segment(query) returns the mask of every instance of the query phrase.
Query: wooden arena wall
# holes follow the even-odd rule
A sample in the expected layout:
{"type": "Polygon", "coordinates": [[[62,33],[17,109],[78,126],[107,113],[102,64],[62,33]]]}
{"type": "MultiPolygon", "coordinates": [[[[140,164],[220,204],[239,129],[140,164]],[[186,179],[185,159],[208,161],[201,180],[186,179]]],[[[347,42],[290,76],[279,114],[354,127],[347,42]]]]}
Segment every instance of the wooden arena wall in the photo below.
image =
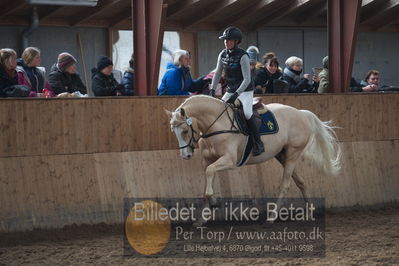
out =
{"type": "MultiPolygon", "coordinates": [[[[184,97],[141,97],[135,98],[57,99],[0,100],[0,231],[19,231],[37,228],[57,228],[70,224],[118,223],[123,221],[122,209],[124,197],[201,197],[204,190],[204,174],[198,153],[189,162],[180,158],[175,137],[170,131],[164,109],[172,110],[184,101],[184,97]]],[[[323,120],[333,120],[343,153],[343,172],[337,177],[324,176],[307,161],[298,164],[298,173],[303,176],[312,196],[326,197],[327,207],[358,207],[399,202],[399,94],[387,94],[274,95],[262,97],[265,103],[277,102],[312,111],[323,120]]],[[[216,178],[214,188],[216,196],[230,197],[234,196],[267,197],[276,196],[281,178],[282,168],[275,160],[258,165],[242,167],[236,171],[225,171],[216,178]]],[[[292,181],[289,196],[300,196],[299,190],[292,181]]]]}

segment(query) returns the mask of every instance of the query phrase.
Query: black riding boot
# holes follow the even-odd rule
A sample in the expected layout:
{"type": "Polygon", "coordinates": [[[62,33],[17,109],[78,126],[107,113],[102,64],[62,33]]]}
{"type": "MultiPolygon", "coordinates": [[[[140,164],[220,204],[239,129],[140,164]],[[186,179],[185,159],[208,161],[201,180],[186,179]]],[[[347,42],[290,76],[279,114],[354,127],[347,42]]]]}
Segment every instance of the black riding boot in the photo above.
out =
{"type": "Polygon", "coordinates": [[[252,151],[253,156],[257,156],[264,152],[264,146],[259,133],[259,129],[256,120],[256,118],[253,114],[252,117],[248,120],[247,121],[250,131],[251,136],[253,140],[253,153],[252,151]]]}

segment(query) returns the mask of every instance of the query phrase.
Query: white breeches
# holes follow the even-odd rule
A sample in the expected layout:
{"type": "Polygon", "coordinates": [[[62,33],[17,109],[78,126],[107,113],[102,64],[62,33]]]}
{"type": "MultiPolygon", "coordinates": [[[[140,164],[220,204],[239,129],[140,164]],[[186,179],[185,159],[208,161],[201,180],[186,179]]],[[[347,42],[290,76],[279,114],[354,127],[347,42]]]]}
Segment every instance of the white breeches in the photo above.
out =
{"type": "MultiPolygon", "coordinates": [[[[254,91],[245,91],[247,92],[242,92],[238,97],[238,98],[241,102],[243,106],[244,115],[248,121],[251,117],[253,113],[253,97],[254,91]]],[[[222,98],[223,101],[227,101],[229,99],[232,94],[233,93],[226,92],[222,98]]]]}

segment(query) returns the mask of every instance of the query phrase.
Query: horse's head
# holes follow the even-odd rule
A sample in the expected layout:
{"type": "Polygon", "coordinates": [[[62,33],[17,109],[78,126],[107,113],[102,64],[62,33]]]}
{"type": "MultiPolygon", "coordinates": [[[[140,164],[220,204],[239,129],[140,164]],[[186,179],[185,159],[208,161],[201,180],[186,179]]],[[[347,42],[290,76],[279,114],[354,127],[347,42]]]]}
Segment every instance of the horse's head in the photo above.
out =
{"type": "Polygon", "coordinates": [[[197,141],[195,138],[196,131],[194,129],[192,124],[193,122],[191,118],[187,116],[184,109],[182,108],[172,112],[165,110],[168,115],[170,119],[170,123],[171,131],[175,133],[179,144],[180,151],[180,155],[185,159],[191,159],[194,151],[194,145],[197,141]]]}

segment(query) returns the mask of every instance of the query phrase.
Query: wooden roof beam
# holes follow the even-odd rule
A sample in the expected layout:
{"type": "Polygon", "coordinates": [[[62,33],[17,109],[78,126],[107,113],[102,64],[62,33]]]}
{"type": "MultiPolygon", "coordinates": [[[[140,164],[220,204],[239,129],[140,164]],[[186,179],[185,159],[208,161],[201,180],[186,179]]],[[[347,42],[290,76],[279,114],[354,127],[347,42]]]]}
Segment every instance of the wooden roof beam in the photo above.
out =
{"type": "Polygon", "coordinates": [[[254,20],[248,27],[249,31],[253,31],[260,27],[269,23],[275,20],[283,17],[289,14],[298,8],[308,3],[311,0],[295,0],[291,1],[286,1],[284,5],[270,13],[271,14],[266,14],[263,16],[259,18],[254,20]]]}
{"type": "Polygon", "coordinates": [[[224,9],[235,4],[239,2],[238,0],[224,0],[222,1],[216,1],[215,0],[216,4],[210,6],[201,11],[201,15],[193,17],[193,18],[182,23],[183,28],[188,28],[201,22],[224,9]]]}
{"type": "Polygon", "coordinates": [[[51,16],[57,12],[61,10],[66,8],[66,6],[56,6],[54,7],[53,7],[48,11],[44,13],[40,13],[40,9],[39,12],[39,19],[42,20],[43,20],[51,16]]]}
{"type": "Polygon", "coordinates": [[[310,19],[320,15],[321,14],[325,11],[327,11],[327,0],[323,0],[324,1],[313,1],[306,3],[308,4],[306,10],[295,17],[294,20],[299,24],[300,24],[310,19]]]}
{"type": "Polygon", "coordinates": [[[366,6],[374,2],[374,3],[377,1],[373,0],[362,0],[362,7],[366,6]]]}
{"type": "Polygon", "coordinates": [[[371,25],[374,19],[385,16],[386,15],[382,14],[388,11],[393,8],[397,7],[399,4],[399,0],[378,0],[380,1],[375,1],[368,3],[369,7],[368,10],[366,6],[363,8],[360,20],[360,23],[364,24],[365,23],[371,22],[371,25]]]}
{"type": "Polygon", "coordinates": [[[166,17],[168,18],[184,13],[184,10],[185,12],[187,8],[192,8],[199,4],[201,0],[183,0],[171,5],[168,7],[166,17]]]}
{"type": "Polygon", "coordinates": [[[126,20],[130,19],[132,17],[132,13],[131,9],[127,9],[122,12],[116,15],[115,18],[116,19],[111,20],[108,26],[109,27],[114,27],[119,24],[126,20]]]}
{"type": "Polygon", "coordinates": [[[397,23],[399,20],[398,15],[397,15],[399,11],[399,3],[397,6],[393,7],[389,10],[386,12],[385,12],[383,16],[379,16],[380,19],[376,21],[372,24],[372,29],[376,31],[384,27],[397,23]]]}
{"type": "Polygon", "coordinates": [[[220,29],[222,29],[233,24],[236,25],[240,24],[239,21],[246,17],[253,15],[253,14],[275,2],[277,0],[252,0],[250,5],[236,13],[233,14],[221,24],[219,26],[220,29]]]}
{"type": "Polygon", "coordinates": [[[300,22],[303,23],[310,20],[311,19],[315,18],[324,14],[327,14],[327,10],[328,6],[327,1],[318,6],[317,9],[312,12],[300,22]]]}
{"type": "Polygon", "coordinates": [[[2,8],[0,13],[0,17],[4,17],[26,6],[27,4],[28,3],[24,0],[16,0],[9,2],[7,0],[7,5],[3,8],[2,8]]]}
{"type": "Polygon", "coordinates": [[[121,1],[122,0],[113,0],[111,1],[100,1],[98,6],[94,7],[91,7],[84,10],[84,11],[77,15],[75,20],[71,22],[71,26],[75,26],[80,23],[88,20],[94,17],[102,12],[107,9],[111,7],[115,4],[121,1]]]}
{"type": "Polygon", "coordinates": [[[376,10],[382,5],[389,1],[387,0],[363,0],[362,3],[360,23],[364,22],[365,21],[375,15],[376,15],[376,10]]]}

